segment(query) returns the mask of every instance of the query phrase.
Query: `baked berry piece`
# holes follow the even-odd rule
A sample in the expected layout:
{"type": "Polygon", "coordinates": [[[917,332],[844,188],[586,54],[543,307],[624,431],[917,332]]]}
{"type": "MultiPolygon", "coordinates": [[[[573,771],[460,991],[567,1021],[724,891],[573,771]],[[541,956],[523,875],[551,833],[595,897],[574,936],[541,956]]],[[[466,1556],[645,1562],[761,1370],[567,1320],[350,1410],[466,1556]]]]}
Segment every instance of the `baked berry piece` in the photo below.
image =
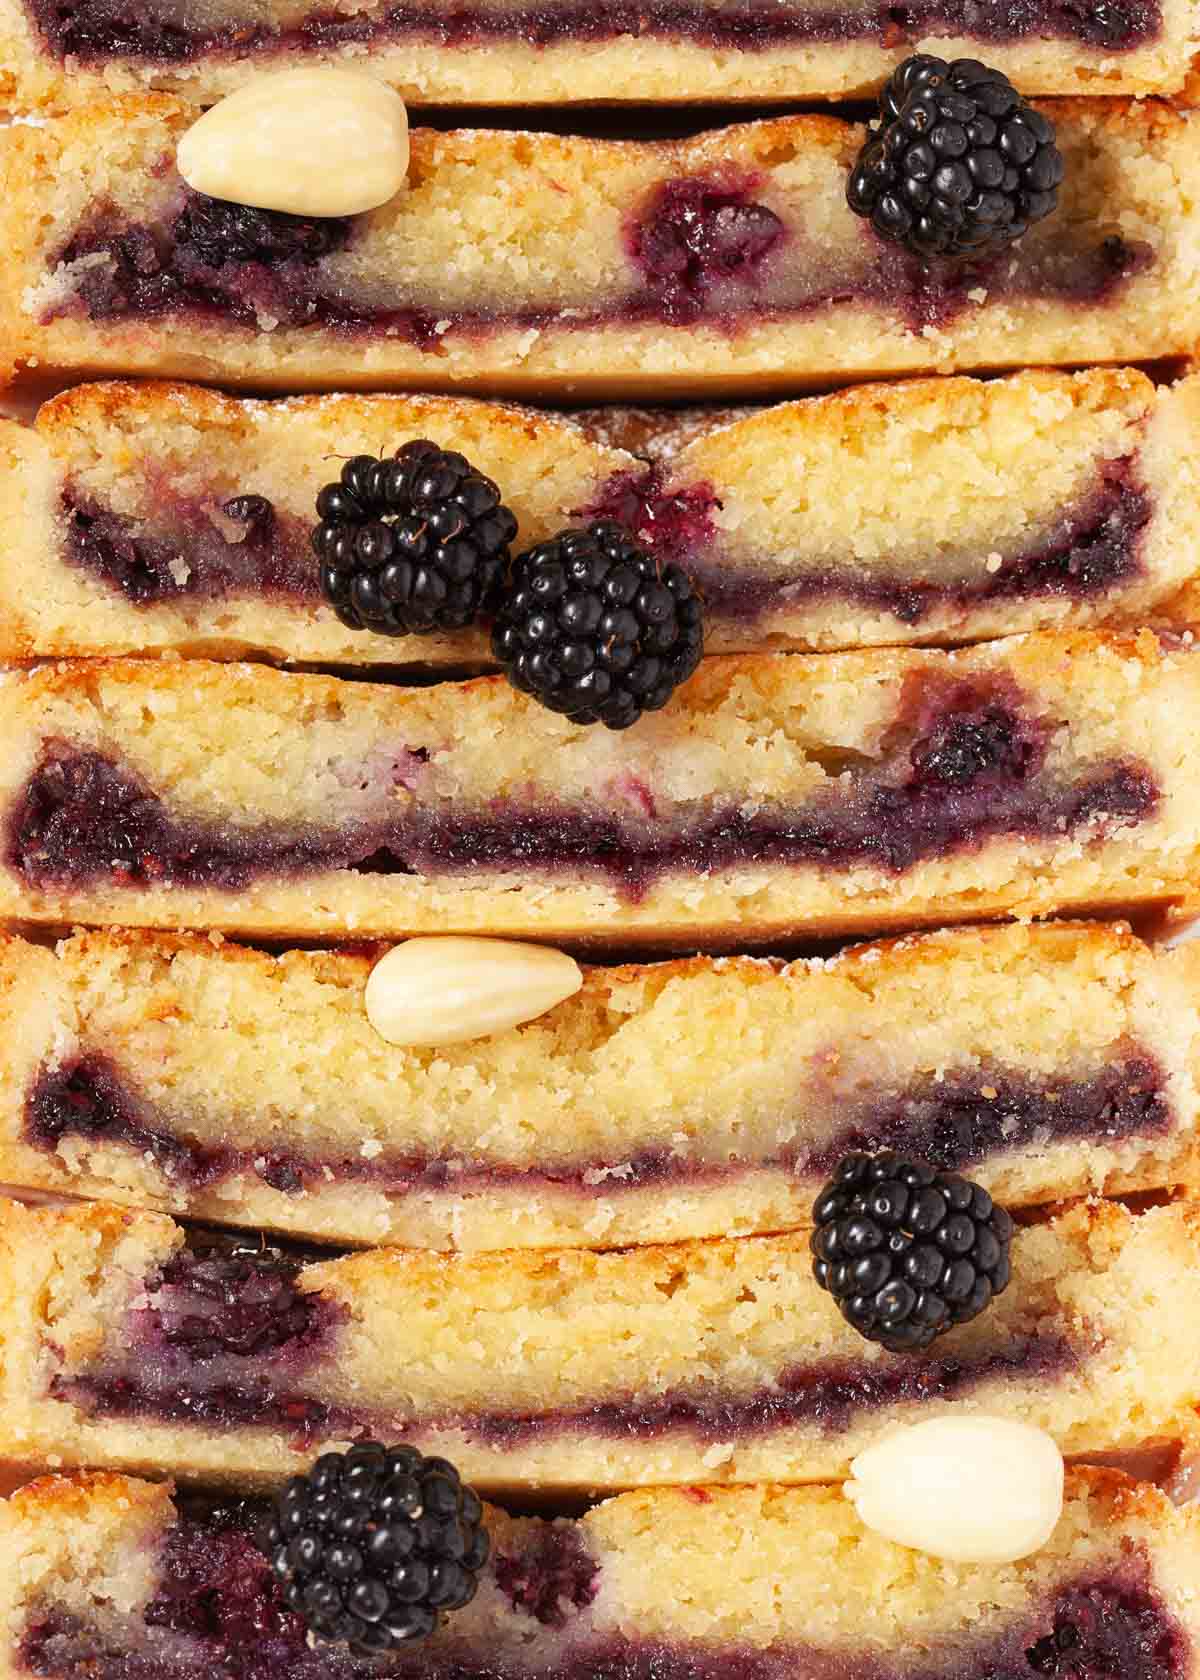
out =
{"type": "Polygon", "coordinates": [[[627,729],[646,711],[659,710],[698,666],[704,645],[701,603],[685,572],[678,565],[651,557],[615,522],[597,522],[582,530],[570,530],[518,557],[493,630],[493,653],[515,687],[578,724],[602,723],[612,729],[627,729]]]}
{"type": "MultiPolygon", "coordinates": [[[[43,1476],[0,1504],[0,1673],[28,1680],[475,1680],[682,1680],[743,1674],[751,1680],[876,1680],[1196,1680],[1200,1673],[1200,1507],[1176,1507],[1162,1491],[1104,1469],[1071,1468],[1066,1473],[1062,1518],[1040,1552],[1016,1564],[965,1564],[907,1549],[867,1529],[840,1487],[655,1488],[609,1498],[575,1519],[513,1518],[492,1507],[485,1514],[493,1545],[474,1599],[424,1640],[371,1654],[310,1636],[302,1616],[291,1610],[252,1538],[262,1504],[173,1493],[167,1484],[108,1474],[43,1476]]],[[[951,1544],[953,1516],[946,1516],[942,1536],[951,1544]]]]}
{"type": "MultiPolygon", "coordinates": [[[[1016,245],[969,244],[948,264],[932,265],[871,232],[845,201],[848,166],[868,135],[860,125],[827,114],[796,114],[737,124],[690,137],[629,140],[492,130],[413,130],[409,186],[380,208],[347,221],[331,250],[311,256],[301,229],[260,249],[235,226],[227,243],[196,241],[192,199],[171,162],[195,109],[162,97],[111,99],[32,127],[14,127],[0,156],[0,238],[6,251],[5,353],[10,364],[48,374],[191,376],[199,365],[216,381],[258,389],[477,389],[547,401],[745,398],[866,376],[1145,360],[1191,353],[1200,306],[1200,277],[1190,240],[1200,165],[1188,113],[1159,102],[1081,100],[1050,108],[1065,165],[1059,213],[1032,224],[1016,245]]],[[[1020,164],[1016,194],[989,186],[971,216],[1010,207],[1009,230],[1029,220],[1044,166],[1039,155],[1020,164]]],[[[961,209],[960,159],[947,154],[947,203],[961,209]]],[[[995,177],[997,148],[978,144],[981,179],[995,177]]]]}
{"type": "Polygon", "coordinates": [[[425,1457],[412,1447],[363,1442],[346,1453],[323,1454],[308,1474],[291,1479],[279,1497],[276,1516],[267,1533],[273,1571],[282,1584],[285,1604],[302,1615],[313,1632],[369,1652],[388,1651],[432,1633],[440,1612],[461,1609],[475,1594],[478,1574],[490,1554],[480,1500],[446,1459],[425,1457]]]}
{"type": "Polygon", "coordinates": [[[320,520],[311,541],[321,564],[320,587],[345,625],[393,636],[465,629],[491,606],[518,522],[501,502],[499,488],[456,451],[445,451],[425,439],[402,444],[390,462],[359,454],[344,464],[338,483],[325,486],[316,500],[320,520]]]}
{"type": "Polygon", "coordinates": [[[847,200],[854,213],[869,217],[876,232],[921,256],[977,254],[1011,244],[1055,209],[1065,168],[1051,119],[1025,102],[1003,74],[968,58],[949,64],[935,57],[918,54],[904,62],[888,80],[880,100],[881,125],[864,146],[848,181],[847,200]]]}
{"type": "Polygon", "coordinates": [[[816,1281],[833,1295],[845,1318],[863,1335],[896,1353],[925,1348],[947,1330],[975,1319],[1010,1282],[1009,1248],[1014,1223],[984,1189],[957,1175],[937,1172],[925,1163],[904,1159],[890,1152],[874,1156],[850,1154],[839,1165],[832,1181],[815,1203],[812,1245],[816,1281]]]}
{"type": "Polygon", "coordinates": [[[841,1479],[855,1456],[907,1421],[967,1410],[1038,1425],[1073,1455],[1139,1449],[1151,1438],[1179,1439],[1200,1399],[1200,1342],[1185,1335],[1163,1356],[1164,1326],[1191,1324],[1200,1312],[1200,1212],[1184,1198],[1138,1212],[1095,1199],[1023,1225],[1013,1234],[1013,1282],[977,1317],[928,1347],[899,1352],[866,1344],[814,1278],[807,1232],[590,1252],[571,1248],[456,1254],[386,1248],[316,1260],[293,1254],[290,1271],[230,1276],[225,1301],[212,1299],[213,1264],[197,1238],[164,1216],[97,1203],[29,1209],[0,1201],[0,1300],[7,1303],[0,1419],[0,1452],[13,1459],[155,1472],[226,1485],[279,1485],[355,1438],[399,1441],[453,1462],[478,1492],[559,1495],[632,1486],[841,1479]],[[263,1297],[284,1304],[277,1324],[245,1346],[246,1320],[261,1324],[263,1297]]]}

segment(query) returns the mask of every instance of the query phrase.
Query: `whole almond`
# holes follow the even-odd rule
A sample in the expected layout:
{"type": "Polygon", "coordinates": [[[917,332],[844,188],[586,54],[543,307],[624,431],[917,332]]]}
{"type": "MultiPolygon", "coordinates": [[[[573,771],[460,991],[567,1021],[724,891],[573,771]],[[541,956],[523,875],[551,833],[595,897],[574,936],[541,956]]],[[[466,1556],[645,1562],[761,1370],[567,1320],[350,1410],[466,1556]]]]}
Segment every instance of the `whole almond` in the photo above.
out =
{"type": "Polygon", "coordinates": [[[394,90],[372,76],[330,67],[315,67],[268,74],[250,82],[205,112],[182,137],[177,150],[177,167],[185,182],[199,192],[236,203],[313,217],[349,216],[375,208],[393,198],[405,182],[409,161],[408,121],[404,102],[394,90]]]}
{"type": "Polygon", "coordinates": [[[416,937],[392,949],[376,964],[368,979],[365,995],[366,1014],[375,1030],[390,1043],[407,1046],[439,1046],[466,1042],[500,1032],[536,1018],[580,990],[583,975],[574,960],[562,952],[542,946],[474,937],[416,937]]]}
{"type": "Polygon", "coordinates": [[[1055,1440],[1043,1431],[1011,1419],[970,1414],[935,1417],[896,1431],[855,1458],[845,1490],[865,1526],[900,1544],[960,1563],[1009,1563],[1030,1555],[1047,1543],[1062,1513],[1064,1480],[1063,1459],[1055,1440]]]}

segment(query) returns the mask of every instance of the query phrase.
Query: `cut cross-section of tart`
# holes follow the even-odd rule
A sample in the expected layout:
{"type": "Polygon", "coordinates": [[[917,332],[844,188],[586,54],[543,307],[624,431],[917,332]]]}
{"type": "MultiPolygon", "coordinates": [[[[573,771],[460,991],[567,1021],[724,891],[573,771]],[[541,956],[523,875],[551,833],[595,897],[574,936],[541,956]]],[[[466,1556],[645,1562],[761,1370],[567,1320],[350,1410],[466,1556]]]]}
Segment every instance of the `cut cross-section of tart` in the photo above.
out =
{"type": "Polygon", "coordinates": [[[1030,93],[1171,93],[1182,86],[1194,48],[1194,25],[1186,0],[1132,0],[1084,8],[1056,0],[1027,0],[1018,11],[1001,0],[981,0],[967,11],[946,0],[921,0],[885,11],[851,0],[793,0],[754,9],[729,0],[614,0],[599,11],[570,0],[519,0],[502,8],[480,0],[449,7],[444,0],[359,0],[352,11],[306,0],[0,0],[0,89],[21,107],[95,101],[117,89],[164,90],[204,104],[281,65],[336,64],[388,80],[411,102],[487,106],[577,103],[730,102],[862,95],[875,88],[910,51],[926,50],[948,58],[984,56],[1030,93]]]}
{"type": "Polygon", "coordinates": [[[264,388],[473,388],[518,395],[674,396],[764,392],[870,374],[1137,360],[1190,352],[1200,330],[1200,281],[1192,208],[1200,192],[1200,145],[1193,116],[1159,102],[1065,101],[1049,107],[1066,171],[1057,209],[998,255],[925,264],[879,236],[847,206],[847,178],[865,136],[862,126],[821,114],[781,117],[676,140],[624,141],[502,131],[414,132],[408,187],[382,208],[351,219],[308,220],[207,199],[184,187],[174,151],[195,110],[163,95],[110,102],[7,135],[0,168],[4,212],[0,350],[11,364],[64,373],[141,373],[264,388]]]}
{"type": "Polygon", "coordinates": [[[821,1186],[847,1151],[891,1149],[973,1177],[1009,1208],[1083,1194],[1164,1188],[1200,1177],[1200,944],[1154,953],[1121,928],[1059,924],[945,932],[788,966],[738,958],[587,970],[582,991],[539,1020],[473,1042],[410,1050],[386,1043],[370,1025],[362,1002],[371,956],[296,951],[277,957],[205,938],[115,933],[80,934],[51,950],[11,938],[0,947],[0,1182],[156,1207],[194,1218],[364,1246],[385,1243],[440,1249],[604,1248],[806,1226],[821,1186]]]}
{"type": "Polygon", "coordinates": [[[7,677],[0,691],[0,912],[30,922],[192,927],[265,935],[386,937],[423,932],[501,933],[609,945],[748,946],[785,935],[856,932],[1102,907],[1176,905],[1194,900],[1200,845],[1200,772],[1193,747],[1200,727],[1200,661],[1189,645],[1143,632],[1136,637],[1031,635],[962,650],[710,658],[664,705],[623,731],[571,723],[495,676],[412,689],[203,661],[81,661],[7,677]]]}
{"type": "Polygon", "coordinates": [[[1075,1680],[1195,1680],[1200,1674],[1200,1515],[1110,1470],[1069,1471],[1063,1513],[1047,1546],[1015,1565],[956,1564],[906,1549],[867,1530],[837,1488],[659,1489],[621,1495],[574,1520],[516,1519],[485,1506],[492,1551],[472,1603],[449,1614],[430,1640],[380,1656],[355,1656],[345,1643],[309,1642],[303,1618],[288,1608],[256,1540],[270,1513],[252,1500],[220,1501],[113,1474],[43,1477],[0,1504],[0,1674],[7,1680],[208,1680],[215,1674],[298,1680],[706,1680],[735,1675],[746,1680],[988,1680],[1067,1676],[1075,1680]]]}
{"type": "Polygon", "coordinates": [[[870,386],[757,411],[604,409],[568,418],[464,398],[327,396],[273,402],[231,398],[199,387],[97,383],[78,387],[42,407],[35,428],[0,423],[0,652],[12,658],[172,651],[221,657],[248,653],[291,664],[485,666],[492,658],[485,622],[460,631],[392,637],[347,629],[322,597],[312,538],[317,496],[343,457],[389,455],[419,436],[460,452],[495,483],[519,522],[515,551],[597,518],[617,520],[652,554],[684,566],[703,594],[709,652],[966,641],[1042,627],[1147,622],[1193,577],[1200,544],[1200,378],[1157,389],[1138,371],[1097,369],[1074,374],[1036,370],[986,382],[967,377],[870,386]]]}
{"type": "Polygon", "coordinates": [[[389,1248],[306,1264],[253,1238],[191,1236],[166,1217],[99,1203],[58,1210],[5,1204],[0,1229],[0,1453],[15,1462],[76,1464],[268,1485],[310,1464],[324,1449],[359,1437],[403,1441],[451,1461],[480,1489],[573,1490],[699,1482],[818,1481],[845,1475],[852,1458],[898,1423],[954,1411],[1004,1415],[1047,1429],[1069,1455],[1135,1450],[1149,1441],[1193,1441],[1200,1393],[1200,1344],[1180,1331],[1200,1313],[1200,1230],[1194,1205],[1179,1201],[1139,1214],[1099,1201],[1017,1230],[1011,1241],[1011,1281],[976,1318],[947,1331],[921,1352],[888,1352],[853,1329],[815,1278],[807,1233],[597,1252],[569,1249],[455,1257],[389,1248]]]}

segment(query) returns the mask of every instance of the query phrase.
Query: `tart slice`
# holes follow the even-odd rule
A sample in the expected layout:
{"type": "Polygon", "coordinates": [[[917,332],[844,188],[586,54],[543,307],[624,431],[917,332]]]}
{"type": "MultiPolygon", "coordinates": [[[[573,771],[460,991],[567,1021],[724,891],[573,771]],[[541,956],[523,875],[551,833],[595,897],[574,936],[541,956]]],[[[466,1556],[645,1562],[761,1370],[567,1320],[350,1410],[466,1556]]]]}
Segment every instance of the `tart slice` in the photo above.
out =
{"type": "Polygon", "coordinates": [[[569,418],[461,398],[322,396],[271,402],[232,398],[196,387],[97,383],[79,387],[44,405],[33,429],[0,422],[0,654],[13,658],[168,651],[321,665],[486,665],[492,658],[486,627],[394,637],[350,631],[322,598],[312,538],[317,496],[342,457],[386,455],[426,435],[494,479],[519,522],[516,551],[599,517],[619,520],[654,555],[683,565],[703,593],[710,652],[966,641],[1040,627],[1147,621],[1193,576],[1200,545],[1200,377],[1156,389],[1141,372],[1099,369],[1073,374],[1034,370],[991,381],[957,378],[874,386],[756,411],[605,409],[569,418]]]}
{"type": "Polygon", "coordinates": [[[1191,352],[1200,330],[1200,278],[1190,225],[1200,186],[1200,146],[1192,117],[1163,103],[1084,100],[1049,107],[1067,170],[1057,209],[999,255],[928,266],[877,235],[847,207],[846,184],[865,130],[825,114],[782,117],[676,140],[618,141],[480,130],[414,133],[409,186],[384,207],[356,218],[315,222],[206,199],[185,188],[173,160],[195,109],[162,95],[111,101],[7,135],[0,167],[6,260],[0,284],[0,361],[64,374],[139,373],[267,388],[472,388],[519,395],[738,396],[874,374],[1134,360],[1191,352]]]}
{"type": "Polygon", "coordinates": [[[263,935],[390,937],[418,932],[505,933],[607,945],[748,946],[783,936],[854,932],[1074,909],[1181,903],[1194,899],[1200,849],[1200,774],[1193,745],[1200,729],[1200,662],[1189,646],[1144,632],[1134,639],[1088,635],[1019,637],[951,654],[913,651],[710,659],[658,710],[623,731],[573,724],[495,677],[416,690],[208,662],[77,662],[8,678],[0,696],[0,913],[31,922],[197,927],[263,935]]]}
{"type": "Polygon", "coordinates": [[[294,951],[278,957],[207,939],[116,932],[80,934],[51,950],[11,938],[0,945],[0,1182],[116,1200],[196,1218],[366,1246],[384,1242],[439,1249],[612,1247],[805,1226],[824,1180],[847,1151],[891,1149],[973,1177],[1010,1208],[1093,1192],[1160,1188],[1200,1179],[1200,944],[1154,953],[1119,927],[1055,924],[940,933],[789,966],[741,958],[587,970],[582,992],[537,1021],[471,1043],[407,1050],[386,1043],[368,1023],[362,996],[373,958],[363,954],[294,951]]]}
{"type": "Polygon", "coordinates": [[[799,0],[755,11],[729,0],[653,0],[650,5],[618,0],[590,14],[566,0],[493,8],[477,0],[448,11],[426,0],[399,7],[386,0],[359,0],[353,10],[323,7],[314,0],[71,0],[3,0],[0,4],[0,88],[20,106],[95,101],[117,88],[167,90],[203,104],[282,64],[339,64],[389,80],[410,102],[494,106],[602,102],[759,101],[861,95],[873,90],[910,51],[925,50],[948,58],[985,56],[1031,93],[1172,93],[1182,86],[1194,46],[1194,27],[1185,0],[1122,0],[1118,6],[1075,8],[1050,0],[1025,5],[1018,16],[1000,0],[981,0],[967,13],[945,0],[920,0],[886,16],[853,0],[799,0]]]}
{"type": "Polygon", "coordinates": [[[250,1502],[224,1503],[112,1474],[43,1477],[0,1505],[0,1674],[7,1680],[147,1680],[269,1675],[271,1680],[578,1680],[599,1674],[614,1680],[693,1680],[736,1674],[759,1680],[829,1675],[840,1680],[987,1680],[1054,1675],[1056,1656],[1069,1654],[1071,1680],[1195,1680],[1200,1671],[1200,1618],[1195,1583],[1200,1567],[1200,1516],[1109,1470],[1070,1471],[1063,1514],[1048,1545],[1020,1564],[953,1564],[901,1547],[866,1530],[838,1489],[658,1489],[610,1499],[577,1520],[518,1519],[484,1508],[493,1548],[473,1603],[451,1614],[429,1641],[381,1656],[354,1656],[344,1643],[308,1643],[302,1618],[288,1609],[254,1537],[267,1512],[250,1502]]]}
{"type": "Polygon", "coordinates": [[[577,1250],[446,1257],[389,1249],[307,1264],[256,1239],[192,1237],[166,1217],[99,1204],[59,1210],[4,1205],[0,1233],[0,1454],[18,1462],[97,1466],[266,1486],[304,1468],[328,1447],[369,1435],[449,1458],[479,1488],[545,1493],[696,1482],[817,1481],[844,1476],[852,1458],[896,1424],[959,1409],[1014,1417],[1049,1431],[1068,1454],[1134,1450],[1149,1440],[1192,1440],[1200,1396],[1200,1344],[1181,1330],[1200,1314],[1200,1231],[1195,1206],[1181,1201],[1139,1214],[1100,1201],[1017,1231],[1011,1242],[1011,1283],[977,1317],[946,1332],[923,1351],[890,1352],[858,1335],[815,1279],[807,1234],[591,1253],[577,1250]]]}

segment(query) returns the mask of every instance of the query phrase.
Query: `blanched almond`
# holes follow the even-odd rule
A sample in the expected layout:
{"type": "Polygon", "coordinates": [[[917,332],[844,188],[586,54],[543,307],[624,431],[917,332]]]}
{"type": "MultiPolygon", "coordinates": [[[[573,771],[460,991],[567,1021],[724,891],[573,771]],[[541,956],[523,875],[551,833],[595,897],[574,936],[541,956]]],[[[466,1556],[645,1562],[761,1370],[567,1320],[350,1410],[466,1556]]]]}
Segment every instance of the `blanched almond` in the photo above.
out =
{"type": "Polygon", "coordinates": [[[1064,1477],[1063,1460],[1056,1442],[1045,1432],[1013,1420],[990,1416],[956,1415],[928,1419],[896,1431],[855,1458],[845,1492],[867,1527],[902,1545],[961,1563],[1008,1563],[1031,1555],[1047,1543],[1062,1514],[1064,1477]]]}
{"type": "Polygon", "coordinates": [[[204,113],[182,138],[177,149],[178,172],[192,189],[232,202],[313,217],[349,216],[375,208],[391,199],[403,186],[410,161],[407,113],[401,97],[383,82],[361,73],[328,67],[314,67],[265,75],[244,86],[204,113]]]}
{"type": "Polygon", "coordinates": [[[375,965],[366,984],[365,1003],[368,1019],[379,1034],[394,1045],[435,1046],[465,1042],[500,1032],[538,1017],[579,990],[583,974],[570,956],[546,947],[494,939],[448,936],[414,938],[392,949],[375,965]]]}

